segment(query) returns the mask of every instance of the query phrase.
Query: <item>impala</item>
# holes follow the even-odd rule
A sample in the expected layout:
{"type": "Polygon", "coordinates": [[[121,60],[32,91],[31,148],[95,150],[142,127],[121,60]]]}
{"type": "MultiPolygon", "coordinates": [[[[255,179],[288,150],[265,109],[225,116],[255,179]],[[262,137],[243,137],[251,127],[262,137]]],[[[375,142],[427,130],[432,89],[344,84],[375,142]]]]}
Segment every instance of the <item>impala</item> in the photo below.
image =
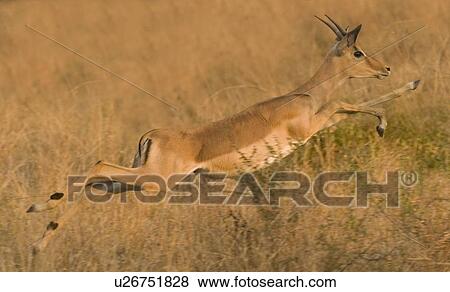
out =
{"type": "MultiPolygon", "coordinates": [[[[197,128],[187,129],[157,129],[149,131],[140,138],[132,167],[125,167],[101,161],[97,162],[88,174],[88,179],[106,177],[125,174],[133,175],[156,174],[166,178],[175,173],[197,173],[201,171],[225,172],[229,174],[245,171],[253,171],[264,167],[294,151],[296,147],[307,142],[312,136],[355,113],[362,113],[374,116],[379,120],[375,131],[383,137],[387,124],[383,110],[375,106],[398,97],[404,93],[417,87],[419,80],[411,82],[402,87],[376,99],[358,104],[349,104],[332,95],[333,91],[344,82],[352,78],[374,78],[383,79],[390,75],[390,68],[378,60],[366,55],[356,42],[361,29],[361,24],[352,30],[344,29],[329,17],[328,21],[316,17],[329,27],[336,36],[336,40],[326,56],[324,62],[310,79],[292,92],[256,104],[230,117],[197,128]],[[275,156],[268,145],[276,145],[278,154],[275,156]]],[[[44,248],[55,234],[55,230],[60,229],[76,211],[76,205],[62,215],[57,221],[49,223],[43,237],[33,246],[36,252],[44,248]]],[[[27,212],[38,212],[54,208],[62,202],[63,193],[54,193],[47,202],[32,205],[27,212]]],[[[144,189],[152,190],[153,185],[144,185],[144,189]]],[[[119,178],[117,183],[123,183],[119,178]]]]}

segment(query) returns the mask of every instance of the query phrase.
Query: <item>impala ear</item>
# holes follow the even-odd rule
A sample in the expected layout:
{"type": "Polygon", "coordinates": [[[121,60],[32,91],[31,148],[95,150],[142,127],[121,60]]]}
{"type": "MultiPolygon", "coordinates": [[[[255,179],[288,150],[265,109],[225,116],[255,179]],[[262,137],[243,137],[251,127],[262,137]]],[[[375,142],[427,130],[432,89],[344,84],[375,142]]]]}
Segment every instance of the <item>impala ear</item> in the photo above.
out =
{"type": "Polygon", "coordinates": [[[360,31],[362,27],[362,24],[360,24],[350,32],[346,33],[342,39],[338,41],[337,46],[336,44],[337,54],[340,55],[347,48],[351,47],[355,44],[360,31]]]}
{"type": "Polygon", "coordinates": [[[356,42],[357,38],[362,27],[362,24],[360,24],[354,29],[346,34],[345,38],[347,39],[347,46],[349,47],[353,46],[356,42]]]}

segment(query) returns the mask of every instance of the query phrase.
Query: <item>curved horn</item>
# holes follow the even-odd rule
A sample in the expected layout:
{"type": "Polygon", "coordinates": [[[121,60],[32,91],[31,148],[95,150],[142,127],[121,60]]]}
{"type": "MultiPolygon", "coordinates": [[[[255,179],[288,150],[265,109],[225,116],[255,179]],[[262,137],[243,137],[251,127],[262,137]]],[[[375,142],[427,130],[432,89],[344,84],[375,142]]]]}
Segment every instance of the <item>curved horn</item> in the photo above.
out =
{"type": "Polygon", "coordinates": [[[343,33],[338,29],[340,28],[334,27],[329,23],[326,21],[315,15],[315,17],[325,24],[326,25],[336,34],[337,38],[337,40],[341,40],[345,34],[341,34],[343,33]]]}
{"type": "Polygon", "coordinates": [[[327,15],[325,15],[336,27],[343,36],[347,35],[346,34],[346,31],[341,28],[343,27],[341,27],[332,19],[327,15]]]}

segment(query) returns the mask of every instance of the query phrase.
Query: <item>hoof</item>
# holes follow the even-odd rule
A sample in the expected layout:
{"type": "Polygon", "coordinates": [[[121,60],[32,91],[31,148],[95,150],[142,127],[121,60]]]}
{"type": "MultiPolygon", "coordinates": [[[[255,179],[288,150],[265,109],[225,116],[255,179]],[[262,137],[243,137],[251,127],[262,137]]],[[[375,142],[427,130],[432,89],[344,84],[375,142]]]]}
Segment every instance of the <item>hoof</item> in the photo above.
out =
{"type": "Polygon", "coordinates": [[[412,90],[415,90],[418,86],[420,82],[420,80],[416,80],[412,82],[412,90]]]}
{"type": "Polygon", "coordinates": [[[376,129],[379,136],[382,137],[384,136],[385,129],[382,127],[381,126],[377,126],[376,129]]]}
{"type": "Polygon", "coordinates": [[[32,254],[33,256],[37,256],[45,247],[45,243],[43,242],[43,238],[40,239],[32,245],[32,254]]]}
{"type": "Polygon", "coordinates": [[[27,209],[26,213],[36,212],[35,211],[36,209],[34,204],[32,205],[27,209]]]}
{"type": "Polygon", "coordinates": [[[40,244],[36,244],[32,246],[32,254],[33,256],[37,256],[40,253],[41,249],[39,245],[40,244]]]}

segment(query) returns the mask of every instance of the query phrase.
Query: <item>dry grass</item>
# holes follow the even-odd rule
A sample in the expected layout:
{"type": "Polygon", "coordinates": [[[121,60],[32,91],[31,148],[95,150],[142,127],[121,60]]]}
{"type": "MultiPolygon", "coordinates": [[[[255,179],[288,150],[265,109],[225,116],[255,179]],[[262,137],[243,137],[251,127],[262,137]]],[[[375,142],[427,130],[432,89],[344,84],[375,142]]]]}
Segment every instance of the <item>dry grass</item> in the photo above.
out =
{"type": "Polygon", "coordinates": [[[121,271],[128,270],[189,271],[226,270],[241,271],[437,271],[450,271],[449,184],[449,125],[448,118],[450,65],[449,52],[449,7],[447,1],[235,1],[220,1],[92,1],[1,1],[0,6],[0,176],[0,271],[54,270],[61,271],[121,271]],[[335,93],[354,100],[365,99],[419,77],[424,81],[419,91],[389,105],[387,135],[383,140],[376,137],[374,120],[358,117],[344,123],[333,133],[324,133],[273,168],[301,170],[312,175],[322,170],[368,170],[373,177],[382,179],[386,170],[417,170],[421,182],[413,189],[403,191],[401,209],[384,209],[382,201],[372,200],[368,209],[296,208],[288,201],[279,209],[269,209],[191,206],[145,206],[136,202],[127,204],[86,205],[42,255],[46,259],[31,261],[30,244],[39,238],[47,222],[57,217],[61,209],[44,214],[28,215],[24,212],[31,203],[56,190],[64,190],[66,174],[83,174],[98,159],[129,165],[139,135],[150,128],[196,125],[223,117],[263,99],[287,92],[306,80],[319,65],[332,40],[331,33],[311,16],[326,13],[351,26],[364,22],[361,41],[366,51],[373,51],[422,25],[427,25],[426,30],[380,55],[393,69],[393,77],[387,80],[354,80],[335,93]],[[25,24],[32,25],[177,105],[180,110],[174,115],[157,101],[25,28],[25,24]]]}

